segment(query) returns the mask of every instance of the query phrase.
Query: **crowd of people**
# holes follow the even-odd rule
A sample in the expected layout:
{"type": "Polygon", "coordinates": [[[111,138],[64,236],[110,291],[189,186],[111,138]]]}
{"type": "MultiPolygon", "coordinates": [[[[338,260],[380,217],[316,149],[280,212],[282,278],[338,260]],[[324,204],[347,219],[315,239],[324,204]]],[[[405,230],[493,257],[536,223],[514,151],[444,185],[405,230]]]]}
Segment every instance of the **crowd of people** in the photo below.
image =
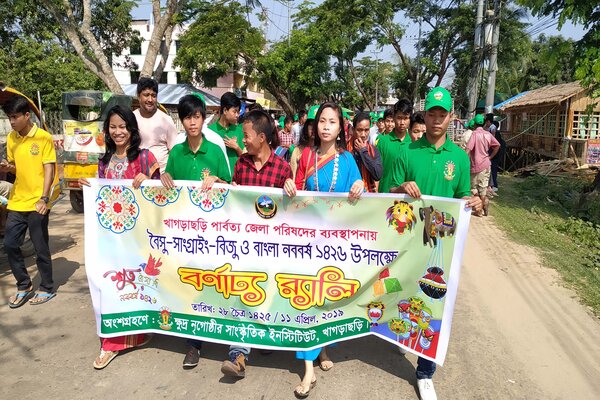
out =
{"type": "MultiPolygon", "coordinates": [[[[473,130],[460,146],[452,142],[445,132],[454,118],[452,97],[445,88],[435,87],[426,96],[424,112],[415,112],[411,101],[403,99],[375,119],[368,113],[358,112],[353,119],[336,103],[328,102],[300,111],[296,122],[290,115],[282,118],[280,130],[271,115],[256,104],[249,106],[240,118],[241,101],[232,92],[222,95],[219,116],[208,125],[205,101],[200,94],[185,95],[179,102],[177,111],[185,132],[185,141],[178,143],[176,128],[171,118],[157,109],[158,84],[153,79],[141,78],[137,90],[140,108],[133,112],[128,108],[116,105],[108,113],[104,125],[106,152],[98,161],[98,177],[109,179],[131,179],[133,188],[139,188],[146,179],[160,180],[164,187],[173,188],[176,180],[202,181],[203,189],[210,189],[214,183],[280,188],[291,198],[301,191],[346,193],[350,202],[359,202],[363,193],[402,193],[415,198],[428,195],[465,199],[467,206],[477,215],[488,210],[488,186],[498,188],[494,163],[501,146],[491,128],[495,122],[478,115],[471,121],[473,130]]],[[[0,171],[16,173],[16,181],[10,193],[5,241],[10,266],[16,280],[17,291],[9,300],[9,307],[16,308],[28,303],[41,304],[56,296],[52,279],[52,266],[48,240],[48,218],[51,206],[51,188],[56,179],[56,157],[50,134],[31,122],[29,104],[17,96],[3,107],[13,129],[7,140],[7,160],[2,160],[0,171]],[[37,254],[37,267],[42,279],[39,289],[34,290],[19,248],[28,228],[37,254]]],[[[326,348],[297,353],[297,358],[304,361],[304,376],[293,392],[300,397],[307,397],[316,382],[314,360],[324,372],[334,367],[326,348]]],[[[121,351],[146,344],[151,335],[140,334],[101,339],[100,353],[93,362],[94,369],[104,369],[121,351]]],[[[227,376],[244,378],[251,348],[233,344],[220,370],[227,376]]],[[[419,357],[416,372],[418,388],[422,400],[437,399],[432,379],[436,364],[419,357]]],[[[199,363],[202,340],[188,340],[188,349],[183,360],[183,368],[194,368],[199,363]]],[[[81,185],[90,185],[86,179],[80,179],[81,185]]]]}

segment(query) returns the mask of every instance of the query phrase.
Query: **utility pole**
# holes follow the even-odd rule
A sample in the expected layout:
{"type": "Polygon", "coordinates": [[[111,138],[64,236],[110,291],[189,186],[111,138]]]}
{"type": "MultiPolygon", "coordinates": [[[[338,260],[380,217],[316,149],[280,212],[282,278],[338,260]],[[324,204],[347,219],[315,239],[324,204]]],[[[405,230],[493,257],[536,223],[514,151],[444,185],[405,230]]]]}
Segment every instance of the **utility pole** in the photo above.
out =
{"type": "Polygon", "coordinates": [[[287,4],[288,12],[288,46],[290,45],[291,25],[291,4],[292,0],[288,0],[287,4]]]}
{"type": "Polygon", "coordinates": [[[493,24],[493,29],[492,44],[489,57],[489,72],[487,86],[487,90],[485,108],[485,113],[493,113],[493,109],[495,96],[495,86],[497,69],[497,59],[499,39],[499,25],[501,1],[499,0],[494,0],[494,9],[492,18],[493,24]]]}
{"type": "Polygon", "coordinates": [[[377,111],[378,105],[378,98],[379,92],[378,88],[379,78],[379,66],[378,68],[379,62],[379,53],[380,52],[371,50],[371,53],[375,55],[376,61],[376,66],[375,87],[375,96],[373,110],[371,111],[377,111]]]}
{"type": "Polygon", "coordinates": [[[413,96],[413,104],[418,105],[420,98],[419,92],[420,82],[420,70],[421,66],[420,64],[421,48],[422,26],[422,18],[423,17],[419,16],[419,27],[417,43],[417,64],[415,88],[413,96]]]}
{"type": "Polygon", "coordinates": [[[475,57],[474,63],[471,71],[468,88],[469,102],[467,113],[467,118],[471,119],[474,115],[478,98],[478,79],[482,62],[483,48],[482,43],[483,13],[485,0],[478,0],[475,29],[474,49],[475,57]]]}
{"type": "Polygon", "coordinates": [[[372,111],[376,111],[378,107],[378,87],[379,77],[378,58],[378,53],[376,53],[376,78],[375,85],[376,83],[375,91],[375,95],[374,110],[372,111]]]}

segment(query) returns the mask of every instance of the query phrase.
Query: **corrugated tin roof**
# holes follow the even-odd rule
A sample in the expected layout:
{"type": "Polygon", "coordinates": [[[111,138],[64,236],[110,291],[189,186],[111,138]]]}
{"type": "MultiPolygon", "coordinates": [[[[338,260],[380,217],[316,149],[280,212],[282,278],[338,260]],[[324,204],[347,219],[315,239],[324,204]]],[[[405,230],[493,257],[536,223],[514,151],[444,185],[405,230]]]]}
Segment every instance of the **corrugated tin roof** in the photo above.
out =
{"type": "Polygon", "coordinates": [[[496,107],[501,111],[506,111],[517,107],[532,106],[546,104],[557,104],[585,90],[587,90],[581,86],[579,81],[569,83],[556,85],[551,85],[520,94],[518,98],[514,97],[501,106],[496,107]]]}
{"type": "MultiPolygon", "coordinates": [[[[201,93],[205,99],[207,107],[220,107],[220,99],[213,95],[212,95],[205,91],[197,88],[189,84],[159,84],[158,99],[158,103],[165,105],[177,105],[182,97],[193,92],[201,93]]],[[[137,84],[131,84],[127,85],[121,85],[126,95],[137,97],[137,84]]]]}

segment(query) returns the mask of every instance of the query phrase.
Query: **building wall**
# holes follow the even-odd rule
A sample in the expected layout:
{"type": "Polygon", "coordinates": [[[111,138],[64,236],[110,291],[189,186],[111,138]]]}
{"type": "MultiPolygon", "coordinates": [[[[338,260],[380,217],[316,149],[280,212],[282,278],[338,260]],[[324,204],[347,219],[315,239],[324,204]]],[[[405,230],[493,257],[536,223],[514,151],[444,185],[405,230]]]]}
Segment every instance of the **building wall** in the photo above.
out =
{"type": "MultiPolygon", "coordinates": [[[[141,49],[140,54],[131,54],[131,49],[125,49],[124,55],[114,58],[113,66],[113,70],[118,81],[122,85],[132,84],[137,82],[137,80],[132,80],[131,70],[115,64],[122,64],[125,60],[127,54],[138,66],[140,71],[143,66],[150,40],[153,27],[148,20],[132,20],[132,29],[137,30],[142,38],[141,49]]],[[[245,85],[248,78],[241,70],[230,72],[218,79],[215,87],[202,89],[220,98],[226,92],[236,92],[243,97],[253,100],[264,98],[275,102],[274,97],[258,87],[251,79],[248,83],[248,90],[244,93],[239,93],[239,89],[245,85]]],[[[169,51],[169,57],[164,69],[167,79],[166,84],[191,83],[196,87],[201,88],[196,82],[178,82],[178,73],[180,69],[173,66],[173,61],[176,57],[177,45],[180,35],[184,33],[187,27],[176,26],[173,33],[171,45],[169,51]]],[[[157,57],[155,68],[158,64],[161,58],[157,57]]]]}
{"type": "MultiPolygon", "coordinates": [[[[137,64],[140,70],[142,69],[148,48],[153,28],[149,20],[132,20],[132,29],[138,31],[142,40],[140,54],[131,54],[131,49],[125,49],[123,56],[115,57],[113,64],[113,70],[118,81],[121,85],[137,83],[131,79],[131,71],[127,68],[117,65],[125,62],[125,56],[129,56],[133,62],[137,64]]],[[[167,84],[177,84],[177,72],[179,72],[179,68],[175,68],[172,63],[176,55],[176,42],[183,31],[179,26],[176,26],[173,33],[171,45],[169,49],[169,56],[166,64],[164,70],[167,76],[167,84]]],[[[157,57],[155,67],[159,65],[160,57],[157,57]]]]}

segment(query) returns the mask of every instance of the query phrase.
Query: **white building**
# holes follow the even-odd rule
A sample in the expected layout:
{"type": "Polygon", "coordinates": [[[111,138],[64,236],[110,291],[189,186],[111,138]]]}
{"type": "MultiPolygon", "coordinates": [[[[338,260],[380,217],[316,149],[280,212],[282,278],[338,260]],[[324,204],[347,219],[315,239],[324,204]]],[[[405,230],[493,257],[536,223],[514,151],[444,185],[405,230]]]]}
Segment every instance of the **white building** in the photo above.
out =
{"type": "MultiPolygon", "coordinates": [[[[132,23],[132,29],[138,31],[141,39],[141,44],[125,50],[121,56],[113,58],[113,70],[118,82],[123,88],[128,85],[137,83],[144,63],[153,28],[151,21],[147,19],[134,19],[132,23]],[[137,69],[131,69],[126,65],[127,57],[137,65],[137,69]]],[[[257,84],[241,70],[232,71],[217,79],[216,86],[202,89],[219,98],[226,92],[234,92],[240,97],[256,101],[269,109],[279,109],[272,95],[259,88],[257,84]],[[245,91],[240,90],[245,86],[245,91]]],[[[179,38],[186,30],[187,26],[176,25],[174,29],[168,58],[159,83],[164,84],[191,84],[201,89],[197,82],[182,81],[179,68],[172,66],[179,46],[179,38]]],[[[155,69],[160,61],[159,55],[156,60],[155,69]]],[[[162,45],[164,46],[164,39],[162,45]]]]}
{"type": "MultiPolygon", "coordinates": [[[[117,79],[121,86],[130,84],[137,83],[140,73],[144,63],[150,40],[153,28],[150,20],[144,19],[132,20],[132,29],[139,32],[141,42],[139,46],[133,46],[125,50],[121,56],[113,58],[113,70],[117,79]],[[126,56],[130,57],[131,61],[135,63],[139,68],[132,70],[125,66],[126,56]]],[[[173,32],[171,44],[169,50],[169,56],[159,83],[173,84],[184,83],[180,81],[179,68],[175,68],[173,64],[179,43],[179,35],[183,32],[180,26],[176,26],[173,32]]],[[[155,68],[160,61],[160,54],[156,60],[155,68]]],[[[161,45],[164,46],[164,39],[161,45]]]]}

